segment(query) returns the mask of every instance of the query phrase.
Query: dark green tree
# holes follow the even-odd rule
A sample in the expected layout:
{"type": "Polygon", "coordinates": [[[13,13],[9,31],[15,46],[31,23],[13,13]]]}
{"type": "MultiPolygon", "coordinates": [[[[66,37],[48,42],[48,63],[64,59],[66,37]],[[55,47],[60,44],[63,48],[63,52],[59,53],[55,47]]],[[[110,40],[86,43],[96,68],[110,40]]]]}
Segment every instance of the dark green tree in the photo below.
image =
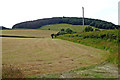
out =
{"type": "Polygon", "coordinates": [[[55,34],[51,34],[52,39],[54,35],[55,34]]]}
{"type": "Polygon", "coordinates": [[[85,28],[85,32],[93,31],[93,28],[89,26],[85,28]]]}
{"type": "Polygon", "coordinates": [[[62,31],[64,31],[63,27],[61,30],[62,31]]]}
{"type": "Polygon", "coordinates": [[[70,28],[67,28],[66,31],[69,35],[70,34],[73,32],[70,28]]]}

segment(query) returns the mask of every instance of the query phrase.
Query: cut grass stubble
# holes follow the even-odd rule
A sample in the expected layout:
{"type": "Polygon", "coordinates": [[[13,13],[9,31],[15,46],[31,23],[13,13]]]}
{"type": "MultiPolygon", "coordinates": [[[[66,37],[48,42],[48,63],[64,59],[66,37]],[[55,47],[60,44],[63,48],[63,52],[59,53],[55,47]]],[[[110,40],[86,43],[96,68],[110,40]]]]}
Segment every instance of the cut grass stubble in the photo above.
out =
{"type": "MultiPolygon", "coordinates": [[[[2,47],[3,54],[2,52],[3,58],[2,56],[3,65],[13,65],[13,67],[18,67],[18,65],[21,70],[22,68],[22,74],[24,74],[24,77],[33,76],[39,76],[45,74],[56,74],[79,68],[88,66],[98,64],[106,60],[106,54],[107,52],[102,50],[90,47],[75,43],[58,39],[52,39],[48,37],[44,37],[46,38],[21,38],[2,38],[2,44],[3,49],[2,47]]],[[[11,31],[9,33],[14,35],[11,31]]],[[[51,34],[50,33],[48,34],[46,33],[47,36],[51,34]]],[[[23,35],[27,35],[27,32],[26,34],[23,35]]],[[[39,34],[42,35],[42,34],[43,33],[39,34]]],[[[21,32],[20,35],[22,34],[21,32]]],[[[20,31],[19,29],[18,31],[20,31]]],[[[30,36],[29,34],[28,36],[30,36]]],[[[5,69],[4,71],[6,71],[5,69]]]]}

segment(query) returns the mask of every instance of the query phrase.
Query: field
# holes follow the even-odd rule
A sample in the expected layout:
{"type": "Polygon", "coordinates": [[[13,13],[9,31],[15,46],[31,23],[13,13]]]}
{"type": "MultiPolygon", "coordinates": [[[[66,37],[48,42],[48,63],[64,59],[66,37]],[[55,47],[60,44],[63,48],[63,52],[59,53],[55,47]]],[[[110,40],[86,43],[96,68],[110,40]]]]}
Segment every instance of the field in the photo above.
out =
{"type": "Polygon", "coordinates": [[[100,31],[94,32],[96,31],[90,32],[80,33],[70,34],[62,35],[58,36],[58,38],[71,41],[74,42],[82,44],[89,46],[91,46],[99,49],[103,49],[110,52],[111,53],[110,55],[112,56],[109,56],[109,62],[118,64],[118,44],[120,40],[119,41],[118,35],[119,37],[118,30],[103,30],[105,31],[100,31]]]}
{"type": "MultiPolygon", "coordinates": [[[[35,38],[30,38],[10,37],[2,37],[2,58],[3,74],[3,78],[15,78],[15,77],[19,78],[23,77],[28,78],[32,78],[36,77],[37,78],[41,77],[52,78],[58,78],[62,76],[69,75],[66,77],[80,77],[78,78],[87,77],[101,77],[101,75],[93,73],[90,76],[85,74],[86,75],[82,75],[74,72],[77,72],[75,71],[88,70],[92,68],[90,67],[94,68],[97,64],[98,65],[102,63],[107,59],[109,52],[108,52],[104,50],[98,49],[80,44],[59,39],[51,39],[50,34],[55,33],[57,33],[57,31],[45,30],[36,30],[28,29],[30,30],[24,29],[18,30],[20,29],[17,30],[4,30],[2,31],[2,35],[17,36],[22,36],[33,37],[37,37],[35,38]],[[71,73],[75,75],[70,75],[71,73]]],[[[116,77],[117,75],[113,76],[115,75],[110,76],[107,75],[102,77],[116,77]]]]}
{"type": "MultiPolygon", "coordinates": [[[[81,25],[77,25],[65,24],[54,24],[52,25],[46,25],[41,27],[40,29],[46,30],[50,29],[51,30],[60,31],[61,29],[65,29],[69,28],[73,30],[75,32],[82,32],[82,28],[83,26],[81,25]]],[[[89,25],[85,25],[84,27],[87,27],[89,25]]]]}
{"type": "Polygon", "coordinates": [[[42,37],[40,38],[48,37],[48,38],[52,36],[50,36],[53,32],[54,34],[58,32],[59,31],[52,31],[48,30],[44,31],[45,30],[39,30],[35,29],[37,30],[31,29],[24,29],[26,30],[22,29],[14,29],[12,30],[4,30],[2,31],[2,35],[13,36],[19,36],[32,37],[40,37],[38,38],[42,37]]]}

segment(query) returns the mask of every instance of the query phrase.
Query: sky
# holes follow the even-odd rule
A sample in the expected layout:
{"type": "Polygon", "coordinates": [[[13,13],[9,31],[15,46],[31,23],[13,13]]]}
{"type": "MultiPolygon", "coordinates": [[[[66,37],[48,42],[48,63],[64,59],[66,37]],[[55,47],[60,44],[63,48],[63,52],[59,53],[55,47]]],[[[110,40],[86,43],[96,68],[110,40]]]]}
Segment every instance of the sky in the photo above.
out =
{"type": "Polygon", "coordinates": [[[114,23],[114,24],[118,25],[118,3],[120,0],[0,0],[0,26],[4,26],[5,27],[10,28],[17,23],[39,19],[45,18],[58,17],[64,17],[62,16],[69,17],[82,17],[82,6],[84,7],[85,11],[85,16],[86,18],[90,18],[99,19],[114,23]]]}

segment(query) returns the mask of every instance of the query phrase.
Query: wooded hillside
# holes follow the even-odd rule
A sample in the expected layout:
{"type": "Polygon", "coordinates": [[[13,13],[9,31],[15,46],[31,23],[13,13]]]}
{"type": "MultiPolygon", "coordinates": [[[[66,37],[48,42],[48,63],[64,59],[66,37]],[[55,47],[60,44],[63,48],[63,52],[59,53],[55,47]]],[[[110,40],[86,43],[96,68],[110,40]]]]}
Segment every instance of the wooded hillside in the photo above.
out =
{"type": "MultiPolygon", "coordinates": [[[[55,24],[59,24],[63,23],[75,25],[82,25],[82,18],[72,17],[52,17],[54,18],[49,18],[41,19],[30,21],[23,22],[16,24],[12,27],[13,29],[17,28],[32,29],[36,29],[41,27],[45,25],[55,24]]],[[[88,25],[93,26],[97,28],[104,29],[116,29],[114,28],[118,29],[119,27],[119,26],[114,24],[110,22],[105,21],[97,19],[85,18],[85,25],[88,25]]]]}

